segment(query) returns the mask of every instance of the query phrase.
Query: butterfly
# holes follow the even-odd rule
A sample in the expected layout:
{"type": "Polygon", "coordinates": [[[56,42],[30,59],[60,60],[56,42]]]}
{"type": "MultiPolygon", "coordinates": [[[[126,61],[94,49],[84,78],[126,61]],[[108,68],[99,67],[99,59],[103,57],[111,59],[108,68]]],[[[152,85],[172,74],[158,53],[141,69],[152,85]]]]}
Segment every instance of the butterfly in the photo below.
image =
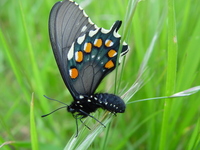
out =
{"type": "MultiPolygon", "coordinates": [[[[124,41],[121,52],[119,51],[120,43],[121,36],[117,33],[122,23],[121,21],[116,21],[110,29],[111,30],[105,30],[107,29],[97,27],[90,19],[86,14],[82,8],[75,2],[67,0],[64,0],[55,4],[51,10],[49,20],[49,32],[51,44],[53,51],[60,73],[65,84],[72,96],[73,100],[71,104],[67,106],[67,111],[71,113],[76,120],[76,126],[78,118],[83,123],[81,119],[89,116],[93,118],[102,124],[102,123],[92,116],[90,113],[95,112],[99,108],[109,111],[113,113],[123,113],[126,107],[124,101],[119,97],[113,94],[103,93],[95,93],[95,91],[102,80],[105,76],[114,70],[117,64],[117,59],[118,55],[123,56],[128,52],[128,46],[124,41]]],[[[78,126],[77,130],[78,133],[78,126]]]]}

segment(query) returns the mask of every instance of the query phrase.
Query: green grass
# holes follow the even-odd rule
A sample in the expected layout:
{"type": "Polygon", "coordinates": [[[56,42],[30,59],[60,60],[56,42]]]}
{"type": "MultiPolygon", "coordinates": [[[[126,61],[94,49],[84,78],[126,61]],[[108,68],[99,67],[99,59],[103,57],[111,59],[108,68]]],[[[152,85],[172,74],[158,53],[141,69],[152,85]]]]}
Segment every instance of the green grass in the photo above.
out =
{"type": "MultiPolygon", "coordinates": [[[[71,96],[60,76],[50,45],[48,33],[48,22],[49,12],[51,8],[56,1],[52,0],[41,1],[41,0],[30,1],[0,0],[0,88],[1,92],[0,97],[0,144],[5,150],[9,150],[13,148],[24,150],[28,149],[57,150],[73,148],[84,149],[89,146],[90,150],[99,149],[113,149],[118,150],[122,149],[151,150],[157,149],[164,150],[184,149],[191,150],[196,150],[200,149],[200,93],[185,97],[146,101],[127,104],[126,113],[111,117],[103,111],[100,110],[92,114],[104,123],[108,127],[104,128],[91,118],[86,118],[86,124],[93,129],[90,131],[79,123],[80,131],[78,138],[74,140],[72,136],[76,132],[75,119],[65,110],[61,110],[45,118],[41,118],[41,116],[61,106],[60,104],[49,100],[43,97],[44,94],[68,104],[73,100],[71,96]]],[[[200,0],[186,1],[177,0],[159,1],[140,1],[137,6],[135,11],[131,1],[125,0],[106,0],[98,1],[94,0],[84,8],[86,12],[90,17],[99,27],[110,28],[114,21],[119,20],[123,20],[123,26],[120,30],[120,33],[126,35],[124,38],[129,45],[130,49],[123,67],[123,74],[120,80],[120,84],[114,84],[115,72],[106,77],[97,90],[97,92],[103,91],[112,93],[117,85],[119,95],[123,95],[136,80],[137,86],[143,85],[139,89],[133,88],[124,98],[126,102],[133,95],[129,102],[141,99],[171,95],[178,92],[200,85],[200,51],[199,47],[200,39],[200,0]],[[144,71],[144,66],[147,67],[139,82],[137,79],[140,74],[139,70],[144,71]],[[155,35],[159,35],[155,41],[155,35]],[[174,37],[178,37],[175,43],[174,37]],[[109,87],[113,82],[113,88],[109,87]],[[143,66],[140,64],[148,64],[143,66]]],[[[80,0],[76,1],[84,7],[86,3],[80,0]]]]}

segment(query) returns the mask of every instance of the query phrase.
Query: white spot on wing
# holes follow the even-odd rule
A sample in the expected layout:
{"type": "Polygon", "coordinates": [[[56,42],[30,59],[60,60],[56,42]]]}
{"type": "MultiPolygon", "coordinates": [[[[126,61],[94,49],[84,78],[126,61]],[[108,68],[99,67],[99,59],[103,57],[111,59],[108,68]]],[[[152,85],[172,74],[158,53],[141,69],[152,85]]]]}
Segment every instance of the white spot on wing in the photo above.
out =
{"type": "Polygon", "coordinates": [[[115,31],[117,30],[114,30],[113,35],[114,37],[119,38],[122,36],[120,35],[115,31]]]}
{"type": "Polygon", "coordinates": [[[74,54],[74,43],[73,43],[67,55],[68,60],[71,60],[73,58],[74,54]]]}
{"type": "Polygon", "coordinates": [[[121,54],[119,55],[123,57],[126,52],[127,54],[128,48],[127,50],[121,53],[121,54]]]}
{"type": "Polygon", "coordinates": [[[77,62],[78,58],[78,52],[75,52],[75,59],[77,62]]]}
{"type": "MultiPolygon", "coordinates": [[[[74,2],[75,5],[78,5],[78,3],[74,2]]],[[[80,7],[79,5],[79,9],[82,9],[80,7]]],[[[69,0],[72,2],[74,1],[69,0]]]]}
{"type": "Polygon", "coordinates": [[[70,68],[69,72],[69,75],[72,76],[72,70],[70,68]]]}
{"type": "Polygon", "coordinates": [[[102,29],[101,27],[101,32],[105,34],[109,33],[111,31],[103,28],[102,29]]]}
{"type": "Polygon", "coordinates": [[[99,29],[95,29],[97,30],[93,30],[89,32],[89,36],[92,37],[97,33],[99,29]]]}
{"type": "Polygon", "coordinates": [[[86,31],[87,27],[86,25],[82,27],[81,32],[82,32],[86,31]]]}
{"type": "Polygon", "coordinates": [[[125,42],[123,42],[123,45],[126,46],[128,44],[125,42]]]}
{"type": "Polygon", "coordinates": [[[120,54],[119,63],[121,63],[123,56],[129,51],[129,47],[126,42],[123,42],[123,46],[128,46],[126,50],[120,54]]]}
{"type": "Polygon", "coordinates": [[[88,16],[83,9],[83,14],[85,17],[89,17],[88,16]]]}
{"type": "Polygon", "coordinates": [[[94,27],[97,29],[99,28],[95,23],[94,27]]]}
{"type": "Polygon", "coordinates": [[[85,97],[83,95],[79,95],[79,98],[82,99],[85,97]]]}
{"type": "MultiPolygon", "coordinates": [[[[116,32],[116,28],[113,33],[113,36],[117,38],[121,37],[121,35],[120,35],[116,32]]],[[[111,26],[110,30],[112,30],[112,29],[115,24],[115,23],[111,26]]]]}
{"type": "Polygon", "coordinates": [[[84,9],[79,5],[79,9],[82,10],[84,9]]]}
{"type": "Polygon", "coordinates": [[[93,25],[94,23],[90,20],[92,19],[88,18],[88,22],[93,25]]]}
{"type": "Polygon", "coordinates": [[[85,43],[84,45],[84,49],[85,51],[88,43],[85,43]]]}
{"type": "Polygon", "coordinates": [[[95,46],[97,43],[98,39],[95,39],[94,44],[95,46]]]}
{"type": "Polygon", "coordinates": [[[122,56],[129,51],[130,48],[129,47],[126,42],[123,42],[123,46],[127,46],[127,49],[123,52],[120,54],[122,56]]]}
{"type": "Polygon", "coordinates": [[[85,39],[85,35],[86,37],[85,33],[84,35],[78,38],[77,41],[78,44],[82,44],[82,43],[85,39]]]}

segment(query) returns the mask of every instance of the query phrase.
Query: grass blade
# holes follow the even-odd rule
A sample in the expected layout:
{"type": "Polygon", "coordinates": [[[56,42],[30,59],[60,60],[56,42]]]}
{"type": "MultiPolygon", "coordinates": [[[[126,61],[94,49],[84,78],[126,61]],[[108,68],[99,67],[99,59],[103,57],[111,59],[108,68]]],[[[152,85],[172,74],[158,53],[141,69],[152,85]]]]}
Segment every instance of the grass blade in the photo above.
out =
{"type": "Polygon", "coordinates": [[[32,150],[36,150],[40,149],[38,147],[38,140],[36,127],[34,113],[34,93],[32,93],[32,97],[30,105],[30,128],[31,140],[32,150]]]}
{"type": "MultiPolygon", "coordinates": [[[[177,44],[176,23],[175,16],[174,4],[174,0],[168,0],[168,59],[167,64],[168,68],[167,72],[166,91],[166,95],[170,95],[174,93],[175,87],[176,78],[177,62],[177,53],[178,49],[177,44]]],[[[169,124],[170,111],[172,103],[173,102],[169,99],[166,99],[164,105],[163,119],[162,122],[161,135],[159,149],[161,150],[165,150],[167,146],[166,143],[168,138],[169,124]]]]}

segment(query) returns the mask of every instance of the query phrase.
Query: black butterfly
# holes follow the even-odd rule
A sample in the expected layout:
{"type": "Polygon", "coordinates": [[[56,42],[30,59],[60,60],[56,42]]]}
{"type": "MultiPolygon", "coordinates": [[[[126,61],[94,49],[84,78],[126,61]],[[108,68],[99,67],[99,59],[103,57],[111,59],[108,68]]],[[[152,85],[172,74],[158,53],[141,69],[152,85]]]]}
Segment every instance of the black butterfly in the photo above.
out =
{"type": "MultiPolygon", "coordinates": [[[[119,50],[121,36],[117,32],[121,25],[122,21],[116,21],[110,30],[99,28],[93,23],[78,4],[69,0],[65,0],[61,2],[57,2],[53,7],[50,14],[49,23],[49,29],[50,39],[56,61],[63,79],[74,100],[67,108],[68,112],[71,112],[76,120],[77,125],[77,119],[81,119],[89,116],[100,122],[89,114],[92,112],[95,112],[98,108],[102,108],[109,111],[113,113],[123,113],[125,110],[125,104],[123,100],[119,97],[115,95],[111,94],[103,93],[94,94],[96,89],[104,77],[115,69],[119,50]]],[[[124,43],[120,54],[121,56],[125,55],[128,51],[128,45],[124,43]]]]}

